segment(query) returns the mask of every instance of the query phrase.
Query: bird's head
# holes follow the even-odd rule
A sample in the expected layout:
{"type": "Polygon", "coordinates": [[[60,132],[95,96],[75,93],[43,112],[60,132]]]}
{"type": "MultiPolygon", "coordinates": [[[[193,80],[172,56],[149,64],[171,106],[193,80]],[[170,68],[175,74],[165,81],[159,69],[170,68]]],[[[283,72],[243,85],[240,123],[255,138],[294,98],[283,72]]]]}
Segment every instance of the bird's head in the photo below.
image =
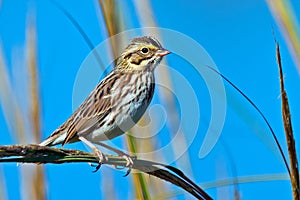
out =
{"type": "Polygon", "coordinates": [[[162,47],[158,40],[152,37],[146,36],[142,37],[134,38],[122,54],[118,59],[116,68],[123,71],[139,71],[148,70],[153,71],[165,55],[169,54],[170,52],[162,47]]]}

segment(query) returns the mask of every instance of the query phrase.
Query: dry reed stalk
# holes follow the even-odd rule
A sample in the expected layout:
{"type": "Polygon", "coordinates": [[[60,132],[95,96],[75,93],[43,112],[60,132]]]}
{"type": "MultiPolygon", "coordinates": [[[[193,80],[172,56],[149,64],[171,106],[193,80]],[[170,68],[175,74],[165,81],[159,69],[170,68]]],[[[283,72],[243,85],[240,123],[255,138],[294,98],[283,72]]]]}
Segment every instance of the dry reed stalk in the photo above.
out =
{"type": "MultiPolygon", "coordinates": [[[[19,163],[29,163],[44,164],[49,163],[58,164],[74,162],[78,162],[99,163],[98,158],[95,154],[88,153],[83,151],[58,148],[53,148],[45,146],[33,145],[12,145],[8,146],[0,146],[0,163],[18,162],[19,163]]],[[[132,168],[156,177],[171,183],[183,189],[192,195],[196,198],[202,200],[210,200],[212,199],[205,191],[186,176],[183,172],[176,168],[171,166],[155,162],[144,160],[134,159],[133,163],[132,168]]],[[[126,167],[127,161],[123,156],[117,156],[105,155],[106,159],[101,163],[120,167],[126,167]]]]}
{"type": "MultiPolygon", "coordinates": [[[[114,58],[117,58],[120,47],[120,44],[123,42],[115,39],[120,37],[112,37],[120,32],[123,22],[121,18],[120,19],[120,15],[117,2],[112,0],[99,0],[99,4],[102,12],[105,23],[107,28],[108,34],[111,39],[111,43],[112,51],[114,58]]],[[[149,198],[149,192],[148,187],[146,183],[145,178],[143,174],[134,173],[133,176],[133,185],[135,185],[134,189],[135,189],[136,198],[139,199],[149,198]]],[[[133,144],[135,143],[134,138],[130,137],[126,137],[126,143],[129,144],[133,144]]],[[[129,150],[134,153],[137,151],[136,148],[131,148],[134,146],[130,145],[128,146],[129,150]]],[[[127,38],[122,38],[125,39],[127,38]]]]}
{"type": "Polygon", "coordinates": [[[288,98],[285,90],[283,74],[281,58],[280,52],[280,48],[278,43],[276,43],[276,55],[279,69],[280,81],[280,87],[282,103],[282,119],[283,121],[287,144],[290,161],[291,180],[293,199],[295,200],[299,200],[300,196],[299,191],[299,175],[298,162],[296,148],[293,131],[292,126],[291,116],[289,107],[288,98]]]}
{"type": "MultiPolygon", "coordinates": [[[[29,121],[31,129],[31,133],[33,133],[33,141],[38,144],[41,140],[41,116],[40,112],[41,102],[39,90],[38,72],[37,57],[36,40],[37,42],[35,23],[31,23],[30,18],[27,27],[27,54],[28,58],[27,59],[28,63],[27,64],[27,68],[29,76],[28,81],[28,85],[29,89],[28,94],[29,101],[28,99],[29,106],[28,104],[29,112],[29,121]]],[[[31,190],[32,188],[31,195],[32,199],[40,200],[45,199],[46,194],[45,193],[45,187],[44,166],[36,166],[32,174],[31,181],[31,190]]]]}
{"type": "MultiPolygon", "coordinates": [[[[163,103],[165,107],[166,111],[170,117],[170,120],[167,120],[167,125],[171,139],[177,131],[177,136],[180,137],[180,145],[174,142],[171,144],[173,153],[176,158],[181,154],[180,158],[182,162],[176,164],[182,167],[186,170],[193,176],[193,170],[191,165],[190,158],[188,153],[182,154],[182,149],[188,149],[187,147],[188,145],[182,129],[177,130],[176,128],[179,123],[180,125],[180,119],[178,111],[176,107],[174,95],[169,92],[164,92],[158,89],[159,98],[163,103]]],[[[157,24],[155,20],[153,10],[151,5],[149,1],[144,1],[134,0],[134,5],[136,9],[138,17],[142,25],[146,27],[157,27],[157,24]],[[147,12],[144,11],[144,8],[147,8],[147,12]]],[[[159,67],[156,69],[159,75],[158,78],[163,85],[170,90],[174,92],[172,80],[168,69],[163,69],[159,67]]],[[[154,182],[151,187],[153,188],[161,193],[163,187],[161,182],[154,182]]],[[[162,66],[168,66],[166,59],[162,60],[162,66]]],[[[157,32],[156,35],[161,42],[163,40],[159,36],[160,32],[157,32]]],[[[160,155],[163,157],[165,155],[160,155]]]]}

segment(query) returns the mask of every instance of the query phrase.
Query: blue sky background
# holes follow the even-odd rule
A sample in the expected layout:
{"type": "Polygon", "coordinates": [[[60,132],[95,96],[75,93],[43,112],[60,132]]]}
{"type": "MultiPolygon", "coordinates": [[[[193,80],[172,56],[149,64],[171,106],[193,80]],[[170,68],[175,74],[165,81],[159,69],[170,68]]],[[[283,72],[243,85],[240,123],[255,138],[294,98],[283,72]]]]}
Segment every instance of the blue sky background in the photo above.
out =
{"type": "MultiPolygon", "coordinates": [[[[285,151],[287,151],[281,118],[281,104],[279,88],[279,76],[276,62],[273,30],[280,44],[286,84],[290,104],[297,149],[299,153],[299,130],[300,111],[299,74],[293,62],[284,40],[265,2],[261,0],[244,1],[232,0],[206,1],[166,1],[153,0],[151,3],[158,27],[171,29],[187,35],[201,44],[210,55],[222,73],[226,76],[251,98],[267,117],[285,151]]],[[[81,64],[90,51],[86,42],[64,14],[49,1],[11,1],[3,0],[0,9],[0,38],[6,63],[14,82],[12,84],[20,102],[26,102],[24,84],[24,54],[26,22],[29,13],[35,14],[36,20],[39,75],[42,104],[42,124],[43,138],[46,137],[72,114],[72,95],[75,78],[81,64]]],[[[234,90],[226,84],[227,106],[226,119],[220,140],[211,152],[204,158],[200,159],[198,155],[210,117],[209,95],[203,81],[193,74],[191,66],[177,55],[168,55],[168,65],[184,74],[186,79],[190,79],[200,102],[201,118],[199,132],[187,152],[194,172],[187,172],[195,182],[200,184],[233,177],[231,158],[234,163],[238,177],[271,175],[286,174],[286,170],[266,125],[254,109],[234,90]]],[[[49,165],[46,170],[48,199],[61,199],[66,198],[81,199],[87,196],[95,198],[105,198],[100,183],[113,179],[116,197],[131,199],[133,194],[130,184],[131,177],[122,178],[123,173],[105,166],[97,173],[91,173],[92,169],[86,164],[49,165]]],[[[82,27],[91,40],[96,45],[107,38],[102,17],[97,16],[95,1],[60,1],[62,6],[69,11],[82,27]]],[[[238,186],[243,199],[291,199],[290,182],[286,179],[261,182],[243,183],[238,186]]],[[[8,199],[20,199],[23,193],[22,189],[17,189],[21,183],[19,176],[20,167],[15,164],[0,164],[0,171],[5,175],[3,181],[6,186],[8,199]]],[[[1,109],[0,114],[0,145],[13,144],[17,141],[9,131],[1,109]]],[[[233,199],[233,186],[205,189],[213,198],[224,199],[233,199]]],[[[126,29],[139,28],[139,24],[131,1],[123,1],[122,5],[128,3],[126,16],[132,21],[128,23],[126,29]]],[[[295,13],[300,13],[300,2],[292,1],[295,13]]],[[[75,144],[67,147],[85,149],[82,144],[75,144]]],[[[183,162],[179,158],[180,170],[185,171],[183,162]]],[[[160,103],[156,93],[153,103],[160,103]]],[[[116,144],[122,144],[121,139],[117,137],[116,144]]],[[[179,190],[175,187],[168,187],[170,191],[179,190]]],[[[162,137],[161,141],[167,140],[162,137]]]]}

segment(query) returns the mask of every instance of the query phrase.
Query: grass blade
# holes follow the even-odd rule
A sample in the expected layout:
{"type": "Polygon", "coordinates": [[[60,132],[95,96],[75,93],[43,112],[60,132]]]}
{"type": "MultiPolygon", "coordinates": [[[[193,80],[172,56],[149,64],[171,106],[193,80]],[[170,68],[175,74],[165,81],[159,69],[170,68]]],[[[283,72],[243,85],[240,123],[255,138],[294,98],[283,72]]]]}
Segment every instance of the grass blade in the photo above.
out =
{"type": "Polygon", "coordinates": [[[286,158],[284,154],[283,150],[275,133],[269,122],[265,116],[262,112],[250,98],[243,92],[234,84],[226,77],[222,74],[212,67],[211,66],[205,65],[207,67],[219,75],[228,83],[244,97],[254,108],[260,115],[263,119],[267,125],[270,131],[277,146],[279,150],[285,165],[288,172],[291,177],[291,174],[289,166],[286,158]]]}

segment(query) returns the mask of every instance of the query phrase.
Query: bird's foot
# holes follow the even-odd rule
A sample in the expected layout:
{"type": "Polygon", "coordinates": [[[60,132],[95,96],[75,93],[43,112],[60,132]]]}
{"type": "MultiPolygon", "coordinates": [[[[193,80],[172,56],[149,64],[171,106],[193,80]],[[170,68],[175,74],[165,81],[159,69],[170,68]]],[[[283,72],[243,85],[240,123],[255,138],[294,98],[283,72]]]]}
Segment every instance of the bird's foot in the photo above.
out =
{"type": "Polygon", "coordinates": [[[114,152],[119,156],[124,157],[126,161],[126,165],[123,167],[113,166],[117,169],[124,169],[124,167],[128,167],[129,168],[125,176],[127,176],[129,174],[134,163],[133,160],[133,158],[136,159],[136,156],[131,156],[128,154],[127,154],[120,150],[113,147],[107,145],[107,144],[100,142],[95,143],[105,148],[114,152]]]}
{"type": "MultiPolygon", "coordinates": [[[[129,168],[128,169],[126,173],[123,177],[125,177],[129,175],[132,169],[133,163],[134,165],[133,159],[136,159],[136,156],[131,156],[123,152],[119,153],[121,152],[118,152],[118,156],[122,156],[126,161],[127,162],[125,166],[125,167],[129,168]]],[[[124,167],[119,167],[115,166],[116,169],[124,169],[124,167]]]]}
{"type": "Polygon", "coordinates": [[[105,162],[106,158],[104,154],[97,148],[95,148],[97,147],[93,148],[93,150],[96,155],[99,159],[99,163],[98,164],[93,172],[97,172],[100,168],[104,160],[105,162]]]}
{"type": "Polygon", "coordinates": [[[83,136],[79,136],[78,139],[80,140],[91,148],[92,148],[95,154],[99,159],[97,160],[99,160],[99,164],[97,165],[95,170],[92,172],[97,172],[100,168],[104,160],[105,161],[107,160],[104,154],[92,143],[84,137],[83,136]]]}

